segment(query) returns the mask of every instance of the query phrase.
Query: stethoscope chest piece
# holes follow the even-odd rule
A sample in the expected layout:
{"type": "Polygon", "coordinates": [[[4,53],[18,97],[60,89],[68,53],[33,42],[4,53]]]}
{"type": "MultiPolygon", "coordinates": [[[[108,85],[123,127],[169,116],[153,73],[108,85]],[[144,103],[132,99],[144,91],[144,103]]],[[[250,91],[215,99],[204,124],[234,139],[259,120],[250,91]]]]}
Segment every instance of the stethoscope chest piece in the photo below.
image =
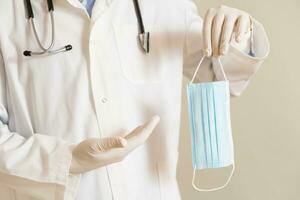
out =
{"type": "Polygon", "coordinates": [[[135,10],[138,23],[138,29],[139,31],[138,38],[140,46],[144,53],[146,53],[146,54],[150,52],[150,32],[146,32],[145,29],[142,16],[141,14],[141,10],[139,5],[139,1],[137,0],[133,0],[135,10]]]}
{"type": "Polygon", "coordinates": [[[145,53],[149,53],[150,51],[150,33],[148,32],[143,32],[145,33],[140,33],[138,37],[139,41],[141,47],[144,52],[145,53]]]}

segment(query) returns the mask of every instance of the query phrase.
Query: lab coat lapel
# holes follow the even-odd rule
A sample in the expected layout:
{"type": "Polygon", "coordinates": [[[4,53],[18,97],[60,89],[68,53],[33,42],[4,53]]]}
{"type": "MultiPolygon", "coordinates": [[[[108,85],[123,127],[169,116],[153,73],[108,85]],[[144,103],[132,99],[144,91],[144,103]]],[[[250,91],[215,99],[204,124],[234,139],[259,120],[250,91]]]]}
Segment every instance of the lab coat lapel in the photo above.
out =
{"type": "Polygon", "coordinates": [[[79,0],[66,0],[68,3],[77,8],[82,8],[83,7],[79,0]]]}
{"type": "Polygon", "coordinates": [[[104,13],[107,11],[114,1],[112,0],[95,0],[95,1],[92,11],[92,20],[95,21],[104,13]]]}

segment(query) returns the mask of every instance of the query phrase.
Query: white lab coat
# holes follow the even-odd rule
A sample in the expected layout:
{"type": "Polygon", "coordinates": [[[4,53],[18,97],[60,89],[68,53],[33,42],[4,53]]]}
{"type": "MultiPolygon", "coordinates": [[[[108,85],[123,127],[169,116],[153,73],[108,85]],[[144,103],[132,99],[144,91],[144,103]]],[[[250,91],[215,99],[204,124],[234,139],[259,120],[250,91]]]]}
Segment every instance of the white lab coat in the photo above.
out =
{"type": "MultiPolygon", "coordinates": [[[[182,74],[190,78],[201,56],[201,34],[202,22],[193,3],[188,0],[141,0],[141,7],[146,29],[151,32],[151,53],[145,56],[137,45],[137,24],[132,0],[114,0],[106,9],[96,0],[91,20],[79,0],[55,0],[56,48],[72,43],[73,51],[39,57],[23,57],[23,50],[39,50],[30,25],[26,19],[23,1],[15,0],[0,0],[0,7],[0,183],[0,199],[9,200],[69,200],[73,199],[82,200],[179,200],[180,196],[176,180],[177,149],[180,119],[182,74]],[[73,145],[87,138],[112,136],[128,132],[154,114],[160,115],[161,122],[146,144],[137,149],[121,162],[104,167],[82,175],[72,176],[69,173],[73,145]]],[[[232,44],[227,55],[222,58],[226,73],[231,83],[231,95],[240,95],[269,52],[269,45],[263,26],[255,20],[254,35],[256,57],[250,57],[242,45],[232,44]]],[[[37,29],[43,44],[49,44],[51,37],[50,21],[45,0],[32,1],[37,29]]],[[[221,79],[219,67],[215,61],[212,68],[207,58],[197,77],[197,81],[221,79]]]]}

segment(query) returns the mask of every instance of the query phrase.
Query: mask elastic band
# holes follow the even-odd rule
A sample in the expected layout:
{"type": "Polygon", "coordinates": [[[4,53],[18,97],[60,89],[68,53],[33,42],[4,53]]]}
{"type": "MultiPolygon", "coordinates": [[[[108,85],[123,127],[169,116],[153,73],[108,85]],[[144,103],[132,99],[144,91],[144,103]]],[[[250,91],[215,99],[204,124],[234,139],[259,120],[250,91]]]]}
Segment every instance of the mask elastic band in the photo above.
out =
{"type": "Polygon", "coordinates": [[[206,56],[204,55],[203,55],[199,62],[197,67],[192,78],[190,82],[190,84],[193,83],[196,76],[200,67],[204,60],[206,56]]]}
{"type": "Polygon", "coordinates": [[[208,189],[206,189],[198,188],[195,183],[195,175],[196,169],[194,168],[193,172],[192,185],[195,190],[202,192],[210,192],[220,190],[226,187],[229,183],[230,182],[235,170],[235,165],[233,162],[232,167],[232,169],[230,174],[225,184],[219,187],[208,189]]]}
{"type": "MultiPolygon", "coordinates": [[[[190,82],[190,84],[194,82],[194,78],[195,79],[200,67],[202,64],[206,56],[205,55],[204,53],[202,57],[203,58],[201,58],[197,67],[192,78],[190,82]]],[[[225,81],[228,81],[227,77],[225,73],[224,68],[219,57],[218,56],[217,60],[219,64],[221,71],[222,74],[225,81]]]]}
{"type": "Polygon", "coordinates": [[[218,56],[217,60],[220,66],[221,72],[225,81],[228,81],[227,77],[225,73],[224,68],[219,57],[218,56]]]}

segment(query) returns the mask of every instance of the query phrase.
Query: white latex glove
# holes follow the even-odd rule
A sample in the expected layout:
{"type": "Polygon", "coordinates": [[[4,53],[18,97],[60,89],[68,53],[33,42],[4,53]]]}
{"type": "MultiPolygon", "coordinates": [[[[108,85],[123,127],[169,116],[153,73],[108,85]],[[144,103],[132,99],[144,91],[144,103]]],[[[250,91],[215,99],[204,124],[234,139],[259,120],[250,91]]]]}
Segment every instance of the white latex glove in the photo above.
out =
{"type": "Polygon", "coordinates": [[[132,132],[123,137],[119,136],[111,137],[107,138],[99,139],[94,138],[85,140],[77,145],[73,150],[73,154],[72,161],[70,169],[70,174],[75,174],[87,172],[110,164],[118,162],[124,159],[128,154],[146,141],[153,131],[157,125],[160,120],[159,116],[154,116],[153,118],[144,124],[135,128],[132,132]]]}
{"type": "Polygon", "coordinates": [[[249,14],[243,11],[233,8],[226,6],[222,5],[216,8],[212,8],[208,9],[204,18],[203,29],[203,37],[204,51],[207,57],[213,56],[217,57],[221,55],[225,55],[228,51],[229,45],[232,39],[235,39],[237,43],[238,43],[244,40],[247,33],[249,33],[251,26],[251,19],[249,14]]]}

